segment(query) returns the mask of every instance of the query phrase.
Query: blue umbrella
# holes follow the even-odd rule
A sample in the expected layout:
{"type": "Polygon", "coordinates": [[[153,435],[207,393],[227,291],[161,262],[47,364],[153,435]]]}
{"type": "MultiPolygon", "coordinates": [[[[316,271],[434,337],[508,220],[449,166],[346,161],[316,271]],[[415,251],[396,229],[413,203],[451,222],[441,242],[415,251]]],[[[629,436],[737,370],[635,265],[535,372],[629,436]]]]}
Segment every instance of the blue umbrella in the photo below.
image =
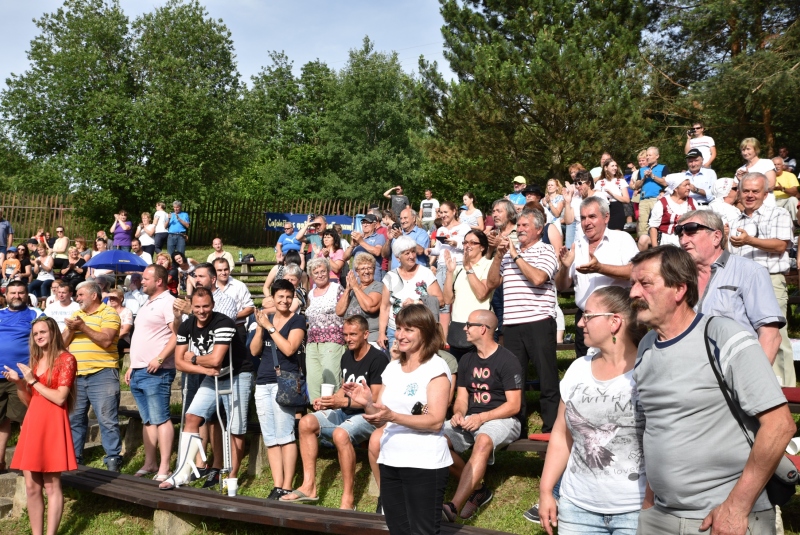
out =
{"type": "Polygon", "coordinates": [[[107,269],[119,272],[142,271],[149,265],[137,255],[123,250],[110,250],[98,254],[85,263],[85,267],[89,267],[97,269],[107,269]]]}

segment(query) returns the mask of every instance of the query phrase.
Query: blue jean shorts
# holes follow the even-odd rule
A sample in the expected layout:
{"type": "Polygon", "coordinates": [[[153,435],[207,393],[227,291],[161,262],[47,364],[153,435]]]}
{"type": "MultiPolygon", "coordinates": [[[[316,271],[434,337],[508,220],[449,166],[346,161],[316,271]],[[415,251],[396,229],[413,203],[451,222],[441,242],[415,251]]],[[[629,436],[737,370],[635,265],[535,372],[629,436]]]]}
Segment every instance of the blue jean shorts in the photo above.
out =
{"type": "Polygon", "coordinates": [[[312,414],[317,418],[320,428],[320,436],[325,439],[332,440],[334,430],[338,427],[343,429],[348,433],[351,443],[356,445],[368,440],[375,429],[375,427],[364,419],[362,414],[350,415],[346,414],[342,409],[328,409],[315,412],[312,414]]]}
{"type": "Polygon", "coordinates": [[[294,429],[296,407],[285,407],[278,404],[276,400],[278,385],[274,384],[256,385],[255,392],[255,404],[265,446],[269,447],[286,445],[295,441],[294,429]]]}
{"type": "Polygon", "coordinates": [[[146,368],[131,369],[130,386],[131,392],[137,405],[143,424],[159,425],[166,422],[170,419],[170,402],[171,386],[176,374],[176,369],[160,369],[153,373],[149,373],[146,368]]]}
{"type": "MultiPolygon", "coordinates": [[[[242,435],[246,433],[247,427],[249,402],[252,383],[252,372],[242,372],[233,376],[233,388],[235,392],[235,402],[232,411],[229,405],[230,396],[226,395],[220,396],[220,400],[225,409],[232,435],[242,435]]],[[[206,376],[203,380],[186,413],[201,417],[207,420],[216,414],[216,398],[214,377],[206,376]]],[[[217,378],[219,390],[226,390],[229,386],[229,380],[227,376],[217,378]]]]}
{"type": "Polygon", "coordinates": [[[558,505],[558,535],[636,535],[639,515],[639,510],[624,513],[606,514],[589,511],[578,506],[562,495],[558,505]]]}

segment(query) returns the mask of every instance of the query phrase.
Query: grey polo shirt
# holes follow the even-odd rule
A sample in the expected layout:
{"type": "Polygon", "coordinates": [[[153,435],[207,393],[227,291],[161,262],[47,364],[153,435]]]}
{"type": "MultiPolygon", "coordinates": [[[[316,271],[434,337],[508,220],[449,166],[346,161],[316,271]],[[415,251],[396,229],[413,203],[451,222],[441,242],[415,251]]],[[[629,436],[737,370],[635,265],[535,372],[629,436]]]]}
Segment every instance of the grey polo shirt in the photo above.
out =
{"type": "Polygon", "coordinates": [[[779,328],[786,325],[786,319],[782,314],[773,290],[769,273],[766,268],[751,260],[739,256],[731,255],[728,251],[724,251],[711,266],[711,278],[694,311],[712,316],[723,316],[734,320],[756,337],[758,328],[765,325],[777,323],[779,328]]]}

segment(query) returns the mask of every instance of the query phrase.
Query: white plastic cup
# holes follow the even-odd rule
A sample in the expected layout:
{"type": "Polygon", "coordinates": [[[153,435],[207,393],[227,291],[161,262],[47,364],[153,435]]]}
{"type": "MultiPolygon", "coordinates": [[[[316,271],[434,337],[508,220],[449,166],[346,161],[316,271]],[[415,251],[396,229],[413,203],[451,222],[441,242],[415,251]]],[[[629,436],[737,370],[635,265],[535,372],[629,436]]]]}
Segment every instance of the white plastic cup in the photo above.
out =
{"type": "Polygon", "coordinates": [[[229,478],[225,480],[227,483],[227,492],[228,496],[232,497],[237,495],[238,485],[238,478],[229,478]]]}
{"type": "Polygon", "coordinates": [[[792,439],[788,444],[786,448],[786,452],[791,455],[797,455],[800,451],[800,437],[792,439]]]}
{"type": "Polygon", "coordinates": [[[328,397],[333,395],[335,386],[334,384],[323,383],[322,385],[321,383],[321,396],[324,397],[328,397]]]}

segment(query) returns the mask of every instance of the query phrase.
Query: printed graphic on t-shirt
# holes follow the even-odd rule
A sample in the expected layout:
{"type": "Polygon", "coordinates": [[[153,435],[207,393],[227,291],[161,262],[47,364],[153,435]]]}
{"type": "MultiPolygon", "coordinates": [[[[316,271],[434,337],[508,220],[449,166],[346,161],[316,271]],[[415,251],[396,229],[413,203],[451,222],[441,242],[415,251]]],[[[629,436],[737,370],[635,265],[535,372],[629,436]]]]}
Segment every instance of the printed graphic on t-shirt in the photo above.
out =
{"type": "Polygon", "coordinates": [[[566,409],[566,420],[575,444],[572,469],[576,473],[589,474],[593,477],[627,477],[628,480],[635,481],[639,479],[643,461],[642,442],[644,427],[643,412],[638,402],[638,394],[635,390],[624,392],[614,389],[605,389],[599,385],[593,385],[578,383],[565,401],[566,409]]]}
{"type": "Polygon", "coordinates": [[[416,383],[411,383],[407,385],[405,390],[404,393],[405,396],[411,397],[415,396],[419,388],[419,385],[415,382],[416,383]]]}

